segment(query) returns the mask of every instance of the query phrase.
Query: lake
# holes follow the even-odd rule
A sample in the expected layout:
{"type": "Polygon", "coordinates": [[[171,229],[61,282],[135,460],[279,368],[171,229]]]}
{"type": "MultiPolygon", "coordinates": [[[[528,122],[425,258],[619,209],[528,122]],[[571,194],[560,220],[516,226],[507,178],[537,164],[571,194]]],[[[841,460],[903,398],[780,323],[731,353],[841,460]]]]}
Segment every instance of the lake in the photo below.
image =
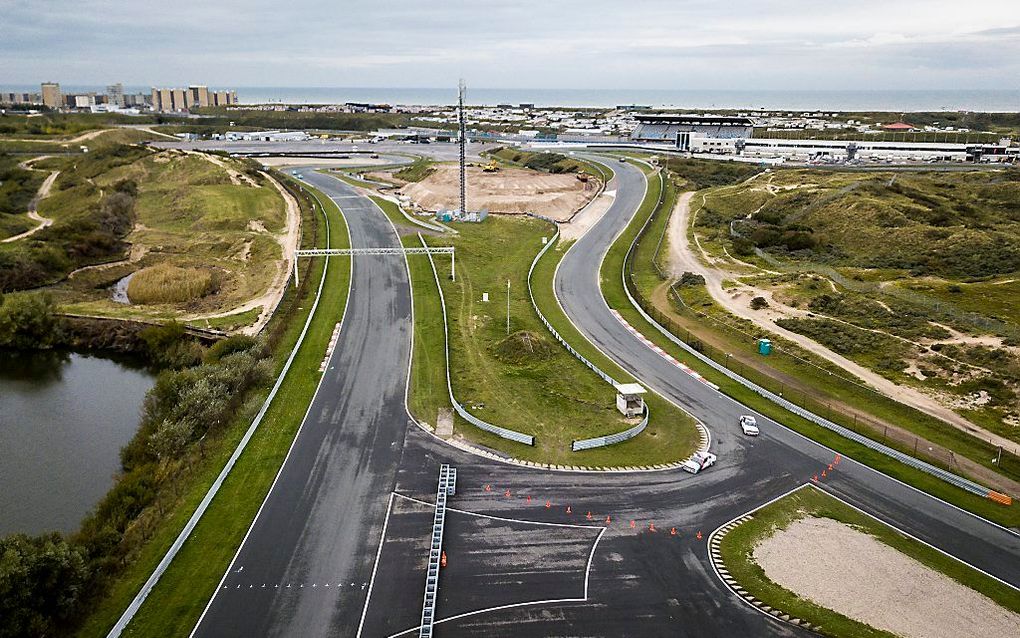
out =
{"type": "Polygon", "coordinates": [[[145,395],[155,382],[155,376],[146,368],[124,361],[89,355],[56,351],[18,352],[0,351],[0,523],[0,536],[18,531],[33,534],[49,531],[72,532],[112,486],[114,477],[120,469],[119,450],[132,438],[139,424],[141,407],[145,395]]]}

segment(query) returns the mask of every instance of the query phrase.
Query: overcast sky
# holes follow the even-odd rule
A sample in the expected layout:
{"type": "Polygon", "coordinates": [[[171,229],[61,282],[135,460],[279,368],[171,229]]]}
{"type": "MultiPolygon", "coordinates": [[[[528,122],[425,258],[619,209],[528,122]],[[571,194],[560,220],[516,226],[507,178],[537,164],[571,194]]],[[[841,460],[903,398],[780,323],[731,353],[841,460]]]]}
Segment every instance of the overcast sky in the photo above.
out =
{"type": "Polygon", "coordinates": [[[133,0],[0,0],[0,85],[33,84],[49,79],[69,84],[103,84],[118,81],[131,85],[300,86],[426,87],[455,85],[459,76],[475,87],[523,88],[862,89],[1020,88],[1020,0],[719,0],[580,0],[376,0],[367,2],[346,0],[133,0]]]}

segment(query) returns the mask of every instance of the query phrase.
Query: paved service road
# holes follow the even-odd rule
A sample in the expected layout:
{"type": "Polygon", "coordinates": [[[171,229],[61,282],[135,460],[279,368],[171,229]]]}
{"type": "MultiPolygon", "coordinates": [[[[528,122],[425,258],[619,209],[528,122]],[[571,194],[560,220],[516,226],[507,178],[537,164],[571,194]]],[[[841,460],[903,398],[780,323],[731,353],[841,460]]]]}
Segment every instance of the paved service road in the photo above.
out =
{"type": "MultiPolygon", "coordinates": [[[[353,265],[351,294],[338,343],[290,454],[242,546],[193,634],[197,636],[354,636],[368,593],[367,589],[409,422],[404,405],[410,342],[411,312],[407,273],[402,256],[358,256],[353,265]]],[[[336,179],[309,171],[303,176],[343,208],[354,247],[387,247],[400,245],[388,221],[373,204],[336,179]]],[[[343,308],[334,308],[338,321],[343,308]]]]}

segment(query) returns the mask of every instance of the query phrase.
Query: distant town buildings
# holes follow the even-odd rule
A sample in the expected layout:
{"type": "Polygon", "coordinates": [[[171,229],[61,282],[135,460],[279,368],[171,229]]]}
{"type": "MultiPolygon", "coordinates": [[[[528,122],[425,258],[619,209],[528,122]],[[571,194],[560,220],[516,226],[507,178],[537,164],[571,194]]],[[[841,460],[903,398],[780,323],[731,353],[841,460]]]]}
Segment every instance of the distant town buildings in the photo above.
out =
{"type": "Polygon", "coordinates": [[[146,110],[165,112],[185,112],[198,107],[237,105],[237,91],[227,90],[212,91],[205,85],[192,85],[185,89],[164,89],[152,88],[150,93],[125,93],[123,83],[108,84],[103,92],[90,91],[69,93],[62,92],[59,82],[43,82],[39,92],[12,91],[0,92],[0,106],[44,106],[50,109],[75,111],[86,110],[94,112],[114,112],[133,114],[146,110]]]}
{"type": "Polygon", "coordinates": [[[184,112],[194,108],[216,106],[225,106],[237,104],[237,98],[236,91],[231,90],[211,91],[205,85],[191,85],[187,89],[175,88],[152,88],[151,105],[153,110],[163,112],[184,112]]]}

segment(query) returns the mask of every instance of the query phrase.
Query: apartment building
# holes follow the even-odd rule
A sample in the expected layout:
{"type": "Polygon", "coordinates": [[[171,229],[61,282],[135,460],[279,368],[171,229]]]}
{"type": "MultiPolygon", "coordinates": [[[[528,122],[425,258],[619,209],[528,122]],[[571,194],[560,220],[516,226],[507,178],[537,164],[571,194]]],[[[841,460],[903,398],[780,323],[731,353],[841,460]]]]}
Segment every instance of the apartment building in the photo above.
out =
{"type": "Polygon", "coordinates": [[[59,83],[45,82],[41,84],[41,95],[43,104],[49,108],[56,109],[63,106],[63,102],[59,83]]]}
{"type": "Polygon", "coordinates": [[[232,105],[237,103],[236,91],[229,90],[210,91],[208,87],[203,85],[191,85],[187,89],[173,88],[152,88],[152,108],[157,111],[172,112],[181,112],[190,110],[191,108],[232,105]]]}

